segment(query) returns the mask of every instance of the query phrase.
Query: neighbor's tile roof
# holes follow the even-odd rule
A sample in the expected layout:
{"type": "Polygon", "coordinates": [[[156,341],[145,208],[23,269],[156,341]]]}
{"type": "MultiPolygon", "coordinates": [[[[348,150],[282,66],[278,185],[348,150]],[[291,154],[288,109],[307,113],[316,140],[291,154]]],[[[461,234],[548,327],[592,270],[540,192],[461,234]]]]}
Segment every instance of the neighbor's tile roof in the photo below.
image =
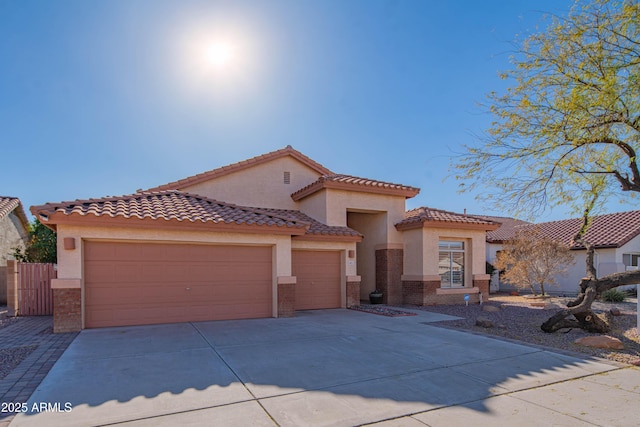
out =
{"type": "Polygon", "coordinates": [[[332,174],[330,170],[288,145],[284,148],[235,163],[198,174],[173,182],[158,186],[145,191],[178,190],[212,179],[232,173],[279,158],[290,156],[298,160],[320,174],[332,174]]]}
{"type": "Polygon", "coordinates": [[[531,223],[513,218],[509,217],[505,217],[481,215],[472,215],[476,217],[500,223],[500,227],[497,229],[492,231],[488,231],[486,239],[488,243],[501,243],[507,240],[514,238],[518,228],[523,226],[530,225],[531,223]]]}
{"type": "Polygon", "coordinates": [[[0,196],[0,220],[15,210],[17,215],[26,227],[28,223],[28,220],[19,198],[4,196],[0,196]]]}
{"type": "Polygon", "coordinates": [[[399,228],[409,228],[427,223],[439,223],[443,225],[460,225],[469,226],[491,230],[496,229],[500,223],[494,221],[474,216],[425,207],[424,206],[405,212],[405,219],[395,225],[399,228]]]}
{"type": "MultiPolygon", "coordinates": [[[[640,234],[640,210],[594,216],[588,228],[584,239],[596,248],[617,247],[621,247],[632,239],[640,234]]],[[[573,243],[573,238],[579,230],[583,222],[582,218],[570,219],[537,224],[533,224],[527,227],[538,227],[545,235],[571,246],[572,249],[582,249],[583,247],[573,243]]]]}
{"type": "Polygon", "coordinates": [[[39,206],[33,206],[31,209],[35,216],[41,215],[50,216],[55,214],[88,216],[93,215],[97,217],[107,216],[112,218],[116,217],[161,220],[176,220],[182,222],[196,222],[220,224],[259,225],[294,228],[298,229],[310,227],[309,223],[301,220],[281,217],[277,215],[265,213],[255,208],[243,207],[221,202],[191,194],[169,190],[171,191],[147,192],[130,195],[57,203],[50,203],[39,206]]]}
{"type": "Polygon", "coordinates": [[[296,201],[316,192],[323,188],[332,188],[385,194],[400,195],[404,196],[408,198],[413,197],[419,193],[420,189],[418,188],[404,185],[341,174],[330,174],[321,176],[318,180],[295,192],[290,196],[296,201]]]}
{"type": "Polygon", "coordinates": [[[310,226],[306,234],[311,235],[340,236],[363,237],[362,234],[348,227],[334,226],[330,226],[316,220],[299,211],[267,208],[263,209],[259,208],[260,211],[274,214],[284,218],[290,218],[294,220],[310,223],[310,226]]]}

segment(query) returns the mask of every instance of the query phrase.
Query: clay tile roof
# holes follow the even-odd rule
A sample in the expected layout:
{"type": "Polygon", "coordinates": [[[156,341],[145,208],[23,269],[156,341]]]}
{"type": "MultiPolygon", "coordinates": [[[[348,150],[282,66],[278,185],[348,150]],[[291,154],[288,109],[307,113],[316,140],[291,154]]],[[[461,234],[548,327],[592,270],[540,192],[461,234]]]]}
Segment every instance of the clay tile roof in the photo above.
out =
{"type": "Polygon", "coordinates": [[[145,191],[178,190],[188,186],[194,185],[205,181],[239,171],[244,169],[282,157],[290,156],[298,160],[320,174],[332,174],[330,170],[301,153],[289,145],[284,148],[235,163],[198,174],[180,180],[155,187],[145,191]]]}
{"type": "Polygon", "coordinates": [[[472,215],[478,218],[489,220],[500,224],[499,228],[495,230],[487,232],[486,242],[491,243],[501,243],[514,237],[518,228],[524,226],[530,225],[531,223],[513,218],[509,217],[490,216],[482,215],[472,215]]]}
{"type": "Polygon", "coordinates": [[[488,230],[496,230],[500,224],[494,221],[474,216],[425,207],[424,206],[405,212],[405,219],[395,225],[400,230],[426,226],[470,228],[488,230]]]}
{"type": "Polygon", "coordinates": [[[341,174],[328,174],[322,176],[315,182],[293,193],[291,197],[296,201],[300,200],[324,188],[328,188],[343,189],[353,191],[369,192],[382,194],[399,195],[409,198],[413,197],[419,193],[419,188],[381,181],[341,174]]]}
{"type": "MultiPolygon", "coordinates": [[[[175,220],[181,222],[197,222],[217,224],[236,224],[284,227],[295,229],[307,229],[311,224],[302,220],[262,212],[254,208],[243,207],[221,202],[196,195],[175,191],[161,191],[159,192],[146,192],[116,197],[109,197],[58,203],[50,203],[39,206],[34,206],[30,209],[34,215],[49,217],[60,214],[67,216],[75,214],[80,216],[113,217],[162,220],[175,220]]],[[[55,224],[55,220],[49,222],[55,224]]]]}
{"type": "Polygon", "coordinates": [[[23,225],[27,226],[29,221],[28,220],[19,198],[4,196],[0,196],[0,220],[14,211],[18,217],[23,223],[23,225]]]}
{"type": "MultiPolygon", "coordinates": [[[[617,247],[621,247],[632,239],[640,234],[640,210],[623,212],[594,216],[585,236],[585,240],[597,248],[617,247]]],[[[530,226],[539,228],[545,234],[559,241],[571,246],[572,249],[583,249],[582,246],[574,244],[572,240],[575,235],[579,230],[582,224],[582,218],[570,219],[536,224],[530,226]]]]}
{"type": "Polygon", "coordinates": [[[348,227],[338,226],[329,226],[314,219],[299,211],[293,210],[274,209],[268,208],[270,209],[259,209],[263,212],[272,213],[284,218],[286,217],[298,221],[310,223],[310,226],[306,233],[307,235],[326,236],[342,236],[358,238],[363,238],[362,234],[348,227]]]}

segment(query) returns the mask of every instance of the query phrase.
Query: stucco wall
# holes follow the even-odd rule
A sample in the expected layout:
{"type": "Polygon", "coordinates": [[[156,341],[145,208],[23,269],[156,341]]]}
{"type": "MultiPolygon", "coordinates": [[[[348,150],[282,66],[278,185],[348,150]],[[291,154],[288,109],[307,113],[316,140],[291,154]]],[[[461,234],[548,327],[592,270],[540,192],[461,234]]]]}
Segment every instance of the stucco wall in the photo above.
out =
{"type": "Polygon", "coordinates": [[[18,247],[24,249],[28,238],[28,234],[19,218],[12,212],[0,219],[0,304],[6,304],[7,300],[6,275],[6,262],[14,248],[18,247]]]}
{"type": "Polygon", "coordinates": [[[425,256],[423,244],[423,228],[417,228],[415,229],[410,229],[403,232],[404,242],[404,252],[403,275],[414,276],[414,278],[419,281],[418,276],[423,276],[425,269],[425,256]]]}
{"type": "Polygon", "coordinates": [[[323,189],[301,200],[299,206],[300,210],[310,216],[332,226],[347,226],[347,212],[377,213],[386,212],[387,216],[385,227],[388,237],[387,242],[402,243],[402,238],[400,234],[395,228],[395,224],[404,219],[405,207],[405,197],[332,189],[323,189]]]}
{"type": "Polygon", "coordinates": [[[236,172],[202,183],[181,188],[179,190],[197,194],[217,200],[240,205],[270,208],[291,209],[297,209],[297,204],[290,198],[291,194],[317,180],[320,175],[315,171],[291,157],[283,157],[236,172]],[[290,184],[284,184],[284,171],[290,172],[290,184]]]}
{"type": "Polygon", "coordinates": [[[384,244],[387,238],[386,227],[386,213],[364,213],[348,212],[348,218],[347,225],[363,234],[365,236],[363,240],[357,243],[357,274],[361,276],[360,295],[360,299],[366,299],[371,291],[376,290],[376,280],[375,249],[378,244],[384,244]]]}
{"type": "Polygon", "coordinates": [[[408,247],[414,248],[418,246],[418,234],[405,231],[405,276],[420,276],[430,278],[438,276],[439,249],[438,244],[440,240],[456,240],[465,242],[465,287],[472,287],[474,275],[485,275],[485,249],[486,233],[481,230],[461,230],[441,228],[421,228],[422,257],[420,259],[415,253],[409,254],[408,247]]]}

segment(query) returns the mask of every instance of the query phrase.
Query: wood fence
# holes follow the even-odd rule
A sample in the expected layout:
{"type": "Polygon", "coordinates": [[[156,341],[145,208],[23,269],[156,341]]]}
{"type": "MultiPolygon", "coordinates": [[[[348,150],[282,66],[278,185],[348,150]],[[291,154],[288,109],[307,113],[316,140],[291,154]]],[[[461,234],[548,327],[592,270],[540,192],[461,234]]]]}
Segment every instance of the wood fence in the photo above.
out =
{"type": "Polygon", "coordinates": [[[53,293],[51,287],[51,279],[56,278],[57,274],[54,268],[54,264],[42,263],[17,263],[15,270],[17,276],[14,282],[15,289],[15,293],[17,297],[17,315],[24,316],[53,315],[53,293]]]}

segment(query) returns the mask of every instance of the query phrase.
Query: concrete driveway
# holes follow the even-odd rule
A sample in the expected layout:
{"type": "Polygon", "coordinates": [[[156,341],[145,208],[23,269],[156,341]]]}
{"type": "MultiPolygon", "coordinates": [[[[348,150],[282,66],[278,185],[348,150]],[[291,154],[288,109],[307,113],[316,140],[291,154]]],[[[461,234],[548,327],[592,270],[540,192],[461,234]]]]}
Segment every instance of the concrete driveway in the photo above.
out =
{"type": "Polygon", "coordinates": [[[16,416],[10,426],[75,426],[112,424],[138,426],[209,425],[234,426],[284,426],[327,425],[346,426],[380,422],[385,426],[516,425],[637,425],[640,414],[640,371],[586,358],[578,358],[491,338],[434,327],[429,323],[449,317],[422,312],[418,316],[391,318],[347,310],[299,312],[296,318],[208,322],[104,329],[83,331],[65,352],[27,403],[28,412],[16,416]]]}

